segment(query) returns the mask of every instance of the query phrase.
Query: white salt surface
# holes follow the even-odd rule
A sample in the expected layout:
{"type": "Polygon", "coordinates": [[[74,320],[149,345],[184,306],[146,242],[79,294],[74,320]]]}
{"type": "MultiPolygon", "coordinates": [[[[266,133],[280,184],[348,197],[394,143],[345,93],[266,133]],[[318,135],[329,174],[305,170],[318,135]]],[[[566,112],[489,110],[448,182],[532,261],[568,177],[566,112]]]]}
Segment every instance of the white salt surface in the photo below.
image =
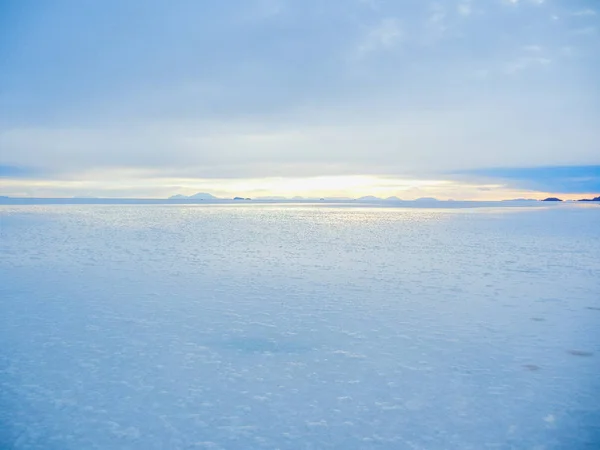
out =
{"type": "Polygon", "coordinates": [[[600,449],[600,206],[565,205],[533,208],[413,209],[263,205],[161,206],[12,206],[0,206],[0,448],[53,450],[122,449],[591,449],[600,449]]]}

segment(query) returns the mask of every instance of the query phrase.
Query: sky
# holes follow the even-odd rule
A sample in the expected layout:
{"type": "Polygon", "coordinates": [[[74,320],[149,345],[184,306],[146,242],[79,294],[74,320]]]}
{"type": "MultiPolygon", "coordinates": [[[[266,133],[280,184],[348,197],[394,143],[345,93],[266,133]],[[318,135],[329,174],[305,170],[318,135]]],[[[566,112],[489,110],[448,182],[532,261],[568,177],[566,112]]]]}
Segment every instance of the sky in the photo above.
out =
{"type": "Polygon", "coordinates": [[[600,3],[594,0],[449,0],[434,2],[419,0],[209,0],[203,1],[107,0],[100,2],[77,0],[6,0],[0,1],[0,195],[43,197],[157,197],[206,191],[218,196],[397,196],[406,200],[425,196],[459,199],[541,198],[548,195],[578,198],[600,193],[600,3]]]}

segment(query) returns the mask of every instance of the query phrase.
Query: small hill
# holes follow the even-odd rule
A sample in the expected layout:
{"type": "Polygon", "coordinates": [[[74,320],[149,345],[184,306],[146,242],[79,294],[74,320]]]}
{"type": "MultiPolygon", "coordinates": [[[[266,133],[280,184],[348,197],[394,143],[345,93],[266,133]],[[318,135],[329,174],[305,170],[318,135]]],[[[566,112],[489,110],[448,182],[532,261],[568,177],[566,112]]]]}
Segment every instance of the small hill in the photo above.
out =
{"type": "Polygon", "coordinates": [[[564,200],[554,197],[550,197],[545,199],[541,200],[543,201],[548,202],[561,202],[564,200]]]}
{"type": "Polygon", "coordinates": [[[210,200],[215,200],[218,198],[209,193],[197,193],[187,198],[195,199],[210,200]]]}
{"type": "Polygon", "coordinates": [[[357,199],[357,201],[368,202],[374,202],[383,200],[379,198],[371,195],[367,196],[364,196],[357,199]]]}
{"type": "Polygon", "coordinates": [[[196,193],[196,194],[189,196],[187,196],[179,194],[169,197],[169,199],[175,200],[180,199],[178,200],[185,199],[206,200],[218,200],[218,198],[208,193],[196,193]]]}

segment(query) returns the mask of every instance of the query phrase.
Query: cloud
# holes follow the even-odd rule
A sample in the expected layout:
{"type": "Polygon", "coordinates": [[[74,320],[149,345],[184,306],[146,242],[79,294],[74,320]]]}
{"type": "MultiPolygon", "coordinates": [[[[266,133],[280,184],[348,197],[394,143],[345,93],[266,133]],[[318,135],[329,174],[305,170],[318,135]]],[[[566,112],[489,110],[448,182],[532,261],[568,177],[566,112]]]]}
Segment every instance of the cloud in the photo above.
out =
{"type": "MultiPolygon", "coordinates": [[[[529,0],[529,3],[537,6],[541,6],[541,5],[545,4],[545,0],[529,0]]],[[[523,3],[519,0],[504,0],[505,4],[516,5],[520,5],[518,4],[523,3]]]]}
{"type": "Polygon", "coordinates": [[[283,14],[286,8],[286,3],[282,0],[251,0],[241,7],[239,9],[237,14],[241,22],[261,22],[275,19],[279,16],[283,14]]]}
{"type": "Polygon", "coordinates": [[[368,175],[423,176],[452,169],[486,167],[501,165],[523,166],[542,161],[546,164],[567,164],[574,159],[591,164],[598,158],[597,149],[600,139],[594,129],[576,110],[571,110],[570,117],[564,117],[564,102],[556,105],[531,94],[519,104],[481,98],[481,105],[452,109],[426,109],[389,113],[378,109],[382,103],[342,112],[333,109],[317,111],[310,109],[285,117],[260,117],[230,120],[151,121],[143,123],[84,128],[31,127],[8,130],[0,134],[0,144],[9,151],[3,156],[8,166],[41,168],[66,177],[78,177],[92,170],[132,169],[146,171],[154,176],[201,178],[236,178],[282,176],[368,175]],[[533,114],[527,105],[542,101],[533,114]]]}
{"type": "Polygon", "coordinates": [[[600,166],[596,165],[588,166],[555,166],[533,167],[500,168],[475,170],[468,174],[475,176],[482,176],[486,179],[499,180],[513,188],[537,191],[570,194],[600,192],[600,166]]]}
{"type": "Polygon", "coordinates": [[[581,17],[590,16],[596,16],[597,14],[598,13],[594,10],[587,8],[589,9],[585,9],[573,12],[572,15],[575,16],[581,17]]]}
{"type": "Polygon", "coordinates": [[[536,66],[546,66],[551,64],[552,60],[546,57],[521,57],[505,65],[504,71],[506,74],[513,75],[536,66]]]}
{"type": "MultiPolygon", "coordinates": [[[[595,41],[576,33],[596,33],[595,24],[566,17],[573,7],[567,0],[553,0],[552,10],[535,6],[532,0],[429,2],[344,1],[340,0],[291,2],[272,0],[209,2],[144,3],[143,14],[130,14],[136,3],[108,0],[100,5],[90,2],[52,3],[40,9],[15,8],[0,49],[0,165],[37,171],[36,182],[74,182],[94,176],[111,186],[122,177],[177,185],[178,180],[243,180],[276,177],[365,176],[433,179],[446,171],[487,167],[598,164],[600,139],[596,130],[600,119],[595,41]],[[548,17],[556,11],[564,20],[552,22],[548,17]]],[[[15,171],[2,180],[25,180],[15,171]]]]}
{"type": "Polygon", "coordinates": [[[523,50],[530,52],[537,53],[542,51],[542,47],[538,45],[528,45],[523,47],[523,50]]]}
{"type": "Polygon", "coordinates": [[[377,0],[358,0],[358,3],[367,7],[373,10],[374,11],[378,11],[381,9],[381,5],[379,1],[377,0]]]}
{"type": "Polygon", "coordinates": [[[595,27],[592,26],[588,27],[578,28],[574,30],[573,29],[573,34],[584,36],[590,36],[595,35],[598,31],[599,30],[595,27]]]}
{"type": "Polygon", "coordinates": [[[457,10],[458,14],[466,17],[471,15],[472,13],[472,5],[468,2],[458,3],[457,10]]]}
{"type": "Polygon", "coordinates": [[[385,18],[368,30],[362,41],[358,47],[358,52],[359,56],[364,56],[370,53],[394,48],[401,43],[403,35],[401,27],[398,20],[394,18],[385,18]]]}
{"type": "MultiPolygon", "coordinates": [[[[426,32],[426,36],[425,41],[428,43],[438,42],[444,36],[448,30],[449,26],[447,21],[448,17],[447,11],[443,5],[439,3],[434,3],[429,6],[429,12],[425,26],[426,32]]],[[[461,6],[465,7],[468,5],[464,4],[461,6]]]]}

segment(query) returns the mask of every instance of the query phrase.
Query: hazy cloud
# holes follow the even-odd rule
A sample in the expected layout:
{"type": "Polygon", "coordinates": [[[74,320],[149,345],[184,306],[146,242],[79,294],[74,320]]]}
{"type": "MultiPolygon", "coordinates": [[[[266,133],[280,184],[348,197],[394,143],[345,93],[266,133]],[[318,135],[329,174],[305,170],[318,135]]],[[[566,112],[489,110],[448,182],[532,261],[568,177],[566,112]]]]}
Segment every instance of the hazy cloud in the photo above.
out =
{"type": "Polygon", "coordinates": [[[598,13],[594,10],[587,8],[589,9],[585,9],[573,12],[572,15],[581,17],[584,16],[596,16],[597,14],[598,13]]]}
{"type": "Polygon", "coordinates": [[[464,2],[457,5],[457,11],[460,15],[465,16],[470,16],[472,13],[472,6],[470,2],[464,2]]]}
{"type": "Polygon", "coordinates": [[[369,29],[358,47],[358,52],[359,56],[364,56],[372,52],[375,52],[381,50],[388,50],[393,48],[400,44],[402,37],[402,29],[397,19],[393,18],[386,18],[381,20],[378,24],[369,29]]]}
{"type": "MultiPolygon", "coordinates": [[[[459,169],[548,165],[598,164],[600,99],[597,88],[598,48],[593,10],[582,10],[572,16],[572,3],[562,0],[538,8],[533,0],[461,0],[454,2],[316,1],[295,2],[276,0],[217,2],[134,3],[113,0],[97,3],[68,0],[31,9],[14,4],[5,10],[0,75],[0,166],[35,171],[36,182],[73,182],[95,176],[108,185],[125,176],[140,181],[154,179],[176,187],[179,180],[242,180],[275,177],[361,176],[443,180],[447,173],[459,169]],[[560,14],[565,20],[551,21],[550,14],[560,14]]],[[[3,174],[3,181],[22,184],[23,176],[3,174]]]]}

